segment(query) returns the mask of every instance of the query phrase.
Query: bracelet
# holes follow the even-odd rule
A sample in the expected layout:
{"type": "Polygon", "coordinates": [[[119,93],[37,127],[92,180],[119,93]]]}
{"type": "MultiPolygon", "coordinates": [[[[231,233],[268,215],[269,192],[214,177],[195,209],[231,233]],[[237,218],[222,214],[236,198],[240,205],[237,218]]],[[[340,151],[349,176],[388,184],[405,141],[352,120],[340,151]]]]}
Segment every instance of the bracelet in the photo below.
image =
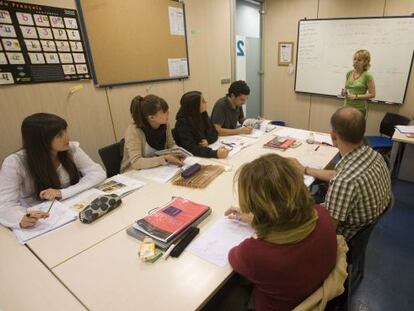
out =
{"type": "Polygon", "coordinates": [[[304,174],[307,175],[308,175],[307,171],[308,167],[305,167],[304,170],[304,174]]]}

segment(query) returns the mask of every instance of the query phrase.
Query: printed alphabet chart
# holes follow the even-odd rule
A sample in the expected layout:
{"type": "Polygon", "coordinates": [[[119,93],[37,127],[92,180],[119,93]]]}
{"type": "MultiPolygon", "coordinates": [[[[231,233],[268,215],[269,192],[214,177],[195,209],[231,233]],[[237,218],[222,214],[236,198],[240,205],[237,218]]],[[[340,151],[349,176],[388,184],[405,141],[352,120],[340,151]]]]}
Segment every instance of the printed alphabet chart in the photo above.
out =
{"type": "Polygon", "coordinates": [[[85,79],[90,79],[89,66],[78,17],[76,10],[52,7],[33,4],[0,0],[0,85],[36,83],[59,81],[65,81],[85,79]]]}

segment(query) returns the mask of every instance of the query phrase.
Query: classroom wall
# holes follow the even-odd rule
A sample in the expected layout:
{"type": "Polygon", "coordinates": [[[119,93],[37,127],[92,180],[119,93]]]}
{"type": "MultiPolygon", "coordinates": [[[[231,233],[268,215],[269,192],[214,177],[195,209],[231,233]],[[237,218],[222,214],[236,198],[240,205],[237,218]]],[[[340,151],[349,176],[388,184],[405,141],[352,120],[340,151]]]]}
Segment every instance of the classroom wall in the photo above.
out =
{"type": "MultiPolygon", "coordinates": [[[[282,41],[293,41],[296,47],[298,20],[304,18],[323,18],[346,17],[381,16],[410,15],[414,12],[414,0],[367,0],[363,1],[357,0],[265,0],[264,28],[264,110],[264,118],[285,120],[290,126],[325,132],[330,130],[329,119],[332,113],[343,104],[342,100],[334,98],[314,95],[295,94],[294,89],[294,74],[289,74],[287,67],[277,66],[277,42],[282,41]]],[[[369,106],[367,122],[367,134],[378,134],[379,124],[386,112],[394,112],[409,116],[414,116],[414,80],[412,71],[405,102],[402,106],[378,104],[369,106]]],[[[350,59],[350,69],[352,69],[352,59],[350,59]]]]}
{"type": "MultiPolygon", "coordinates": [[[[170,105],[170,122],[172,126],[175,122],[174,118],[178,109],[179,99],[184,92],[197,89],[203,92],[210,105],[210,111],[216,99],[225,95],[228,85],[220,84],[220,78],[231,78],[230,14],[231,0],[213,0],[207,1],[185,0],[190,69],[190,79],[181,81],[170,81],[155,83],[139,84],[108,89],[96,89],[91,81],[82,81],[49,83],[15,86],[1,86],[0,91],[0,114],[2,118],[0,125],[0,163],[9,154],[21,148],[20,126],[22,121],[26,116],[36,112],[50,112],[60,115],[68,121],[71,138],[80,142],[83,149],[96,161],[100,161],[97,150],[101,147],[115,142],[123,137],[125,128],[131,121],[129,110],[130,101],[136,95],[145,95],[151,93],[164,97],[170,105]],[[71,88],[80,85],[82,89],[72,94],[70,92],[71,88]]],[[[58,7],[76,8],[74,0],[27,0],[19,2],[33,3],[58,7]]]]}

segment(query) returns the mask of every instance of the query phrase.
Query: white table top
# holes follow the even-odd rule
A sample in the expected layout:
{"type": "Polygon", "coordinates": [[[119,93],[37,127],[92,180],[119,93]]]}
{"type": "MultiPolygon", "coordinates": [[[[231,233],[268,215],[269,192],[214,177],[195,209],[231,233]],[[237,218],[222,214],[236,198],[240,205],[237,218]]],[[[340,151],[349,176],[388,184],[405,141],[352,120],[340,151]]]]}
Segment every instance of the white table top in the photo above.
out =
{"type": "Polygon", "coordinates": [[[18,244],[16,239],[13,233],[0,225],[0,248],[1,252],[0,259],[0,310],[86,310],[79,302],[27,248],[26,246],[18,244]]]}
{"type": "Polygon", "coordinates": [[[193,310],[200,306],[225,280],[232,271],[229,265],[222,268],[201,259],[185,251],[178,259],[159,260],[153,265],[142,263],[138,257],[139,242],[126,234],[125,230],[136,220],[145,216],[150,209],[166,204],[174,196],[181,196],[194,201],[209,205],[212,209],[212,214],[200,225],[201,233],[213,224],[224,212],[229,207],[238,202],[233,193],[233,177],[238,167],[266,153],[277,153],[283,156],[294,157],[303,162],[312,163],[324,168],[338,152],[336,148],[320,145],[310,145],[304,142],[300,147],[283,151],[262,148],[263,144],[275,136],[268,133],[257,140],[255,144],[246,148],[230,159],[218,160],[203,159],[203,162],[218,162],[227,165],[230,170],[220,174],[205,190],[194,189],[150,182],[142,188],[124,198],[124,205],[90,225],[83,224],[78,221],[61,229],[38,238],[29,242],[29,246],[74,294],[91,310],[106,310],[115,309],[122,305],[122,310],[193,310]]]}
{"type": "Polygon", "coordinates": [[[394,132],[392,139],[394,141],[406,143],[410,144],[414,144],[414,138],[409,138],[404,134],[403,134],[396,129],[394,132]]]}
{"type": "MultiPolygon", "coordinates": [[[[205,261],[185,251],[178,259],[171,258],[166,261],[161,259],[152,265],[142,263],[137,256],[139,242],[130,237],[122,230],[93,247],[70,259],[53,269],[60,279],[92,310],[96,309],[109,310],[121,305],[124,310],[144,309],[149,310],[194,310],[213,294],[232,272],[230,265],[220,267],[205,261]]],[[[212,208],[212,215],[201,224],[201,234],[220,218],[226,209],[237,202],[233,192],[233,176],[239,166],[256,158],[261,155],[273,152],[286,156],[290,156],[318,164],[324,168],[337,153],[337,148],[321,146],[315,152],[316,146],[305,143],[297,148],[285,151],[281,151],[261,148],[264,143],[271,139],[271,134],[265,134],[256,144],[245,149],[230,159],[220,161],[232,166],[232,170],[222,174],[205,189],[190,189],[184,196],[185,198],[208,205],[212,208]]],[[[140,190],[131,202],[141,197],[140,190]]]]}

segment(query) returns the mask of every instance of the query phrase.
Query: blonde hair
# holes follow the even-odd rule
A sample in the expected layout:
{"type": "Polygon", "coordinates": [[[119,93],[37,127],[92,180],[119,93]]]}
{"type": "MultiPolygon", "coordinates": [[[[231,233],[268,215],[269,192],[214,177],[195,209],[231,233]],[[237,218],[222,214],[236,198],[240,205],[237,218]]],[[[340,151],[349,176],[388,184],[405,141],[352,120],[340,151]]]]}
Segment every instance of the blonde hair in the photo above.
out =
{"type": "Polygon", "coordinates": [[[362,49],[355,52],[354,57],[357,56],[359,56],[364,60],[365,64],[363,70],[366,71],[370,68],[371,64],[370,66],[371,57],[369,51],[367,50],[362,49]]]}
{"type": "Polygon", "coordinates": [[[259,238],[264,238],[271,232],[288,230],[296,228],[308,221],[313,215],[313,201],[310,193],[304,183],[302,174],[290,160],[275,154],[268,154],[242,166],[236,173],[234,183],[238,185],[239,200],[240,208],[243,213],[253,213],[253,218],[252,225],[256,232],[259,238]]]}

